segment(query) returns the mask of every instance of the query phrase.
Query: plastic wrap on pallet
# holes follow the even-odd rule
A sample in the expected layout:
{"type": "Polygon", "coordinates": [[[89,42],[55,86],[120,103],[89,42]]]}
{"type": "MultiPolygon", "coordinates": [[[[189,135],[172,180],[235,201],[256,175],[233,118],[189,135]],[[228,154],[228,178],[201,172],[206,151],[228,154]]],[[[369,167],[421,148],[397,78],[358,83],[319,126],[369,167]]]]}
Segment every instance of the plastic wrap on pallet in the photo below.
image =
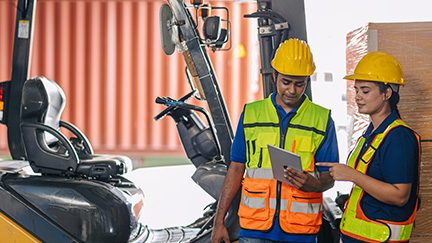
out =
{"type": "MultiPolygon", "coordinates": [[[[348,137],[348,142],[349,150],[351,150],[355,144],[357,140],[361,135],[366,128],[369,122],[369,117],[363,114],[359,114],[357,110],[357,106],[355,102],[355,98],[354,81],[347,80],[347,90],[346,94],[347,102],[348,127],[347,131],[348,137]]],[[[353,73],[355,68],[357,64],[360,60],[368,51],[368,27],[366,26],[357,29],[347,34],[346,62],[347,75],[353,73]]]]}
{"type": "MultiPolygon", "coordinates": [[[[432,41],[432,22],[418,22],[414,23],[370,23],[349,33],[347,37],[347,73],[352,72],[356,64],[367,51],[381,51],[386,52],[393,56],[402,64],[404,76],[407,81],[406,85],[400,89],[400,102],[398,107],[402,117],[414,130],[420,134],[422,141],[420,191],[421,203],[415,225],[411,242],[432,242],[432,232],[430,228],[432,221],[432,111],[432,41]]],[[[352,84],[348,84],[347,96],[348,114],[352,120],[353,128],[348,136],[355,137],[363,131],[362,127],[365,123],[362,117],[357,114],[354,98],[354,92],[352,84]]]]}
{"type": "Polygon", "coordinates": [[[432,142],[423,142],[422,145],[421,168],[420,187],[420,192],[421,202],[419,210],[416,218],[415,225],[413,233],[413,238],[411,242],[432,242],[432,233],[431,229],[432,219],[432,142]]]}

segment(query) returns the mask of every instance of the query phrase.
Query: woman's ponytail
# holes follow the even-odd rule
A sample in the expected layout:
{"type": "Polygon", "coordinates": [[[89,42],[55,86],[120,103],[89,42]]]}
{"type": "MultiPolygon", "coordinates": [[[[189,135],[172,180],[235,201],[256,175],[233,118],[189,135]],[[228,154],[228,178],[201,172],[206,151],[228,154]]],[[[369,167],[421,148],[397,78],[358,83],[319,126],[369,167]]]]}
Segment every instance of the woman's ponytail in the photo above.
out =
{"type": "Polygon", "coordinates": [[[397,106],[398,102],[399,104],[400,97],[398,92],[393,91],[392,94],[392,95],[389,100],[389,103],[392,111],[396,111],[397,115],[398,115],[400,119],[401,117],[400,113],[397,106]]]}
{"type": "Polygon", "coordinates": [[[397,106],[399,102],[400,98],[397,88],[392,88],[390,85],[379,82],[377,82],[378,86],[379,86],[380,92],[385,93],[388,88],[392,89],[392,95],[389,100],[389,102],[391,110],[396,112],[399,118],[401,118],[401,116],[397,106]]]}

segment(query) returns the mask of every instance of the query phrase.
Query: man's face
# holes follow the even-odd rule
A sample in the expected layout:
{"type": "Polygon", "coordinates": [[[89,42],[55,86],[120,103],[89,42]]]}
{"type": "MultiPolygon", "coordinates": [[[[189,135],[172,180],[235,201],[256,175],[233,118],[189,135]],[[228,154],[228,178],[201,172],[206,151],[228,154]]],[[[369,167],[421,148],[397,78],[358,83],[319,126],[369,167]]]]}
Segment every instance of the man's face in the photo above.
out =
{"type": "Polygon", "coordinates": [[[283,107],[291,109],[295,108],[299,103],[301,98],[305,91],[307,84],[307,77],[303,77],[289,76],[278,73],[276,81],[277,93],[278,93],[277,98],[277,103],[283,107]]]}

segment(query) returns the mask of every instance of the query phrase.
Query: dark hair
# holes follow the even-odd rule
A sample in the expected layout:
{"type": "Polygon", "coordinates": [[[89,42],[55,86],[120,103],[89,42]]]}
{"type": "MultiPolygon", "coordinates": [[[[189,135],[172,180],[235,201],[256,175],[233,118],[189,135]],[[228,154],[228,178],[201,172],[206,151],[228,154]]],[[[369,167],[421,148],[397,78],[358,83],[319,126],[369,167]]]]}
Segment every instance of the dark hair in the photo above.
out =
{"type": "Polygon", "coordinates": [[[277,78],[279,74],[279,72],[275,70],[274,71],[274,82],[276,83],[277,78]]]}
{"type": "Polygon", "coordinates": [[[383,83],[379,82],[376,82],[378,86],[381,93],[385,93],[388,88],[392,89],[392,94],[389,100],[390,107],[392,111],[396,111],[396,112],[400,119],[401,117],[400,113],[397,106],[397,105],[399,102],[400,98],[399,93],[388,84],[383,83]]]}
{"type": "MultiPolygon", "coordinates": [[[[277,77],[278,77],[280,73],[278,71],[274,70],[274,80],[276,83],[277,77]]],[[[304,77],[306,79],[307,77],[308,81],[307,79],[308,82],[310,78],[310,76],[300,76],[290,75],[286,75],[284,76],[293,77],[304,77]]]]}

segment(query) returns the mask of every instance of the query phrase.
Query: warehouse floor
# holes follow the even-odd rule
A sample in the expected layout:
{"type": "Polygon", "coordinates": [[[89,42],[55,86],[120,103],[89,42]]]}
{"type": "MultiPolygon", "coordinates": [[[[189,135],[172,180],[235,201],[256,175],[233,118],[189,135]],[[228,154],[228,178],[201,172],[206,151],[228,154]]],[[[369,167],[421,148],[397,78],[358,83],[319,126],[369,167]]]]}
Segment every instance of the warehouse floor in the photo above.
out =
{"type": "MultiPolygon", "coordinates": [[[[195,172],[195,167],[191,164],[187,165],[167,166],[160,167],[140,168],[133,171],[126,176],[141,187],[145,195],[145,199],[143,213],[143,223],[149,226],[149,228],[156,229],[177,226],[184,226],[189,224],[201,216],[206,206],[214,201],[208,194],[192,181],[191,176],[195,172]]],[[[337,191],[348,194],[351,187],[351,183],[337,182],[333,188],[323,195],[333,199],[337,196],[337,191]]]]}

